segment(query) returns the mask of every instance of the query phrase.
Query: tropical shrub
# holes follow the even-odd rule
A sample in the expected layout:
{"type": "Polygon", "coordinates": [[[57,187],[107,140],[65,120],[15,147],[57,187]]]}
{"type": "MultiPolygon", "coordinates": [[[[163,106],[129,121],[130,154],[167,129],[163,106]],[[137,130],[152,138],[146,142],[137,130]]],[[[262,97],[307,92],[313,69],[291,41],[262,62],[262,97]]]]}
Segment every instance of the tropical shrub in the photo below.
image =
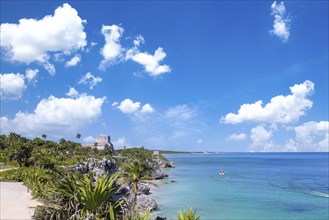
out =
{"type": "Polygon", "coordinates": [[[4,171],[0,172],[0,178],[2,182],[22,182],[24,180],[26,173],[28,169],[29,168],[23,167],[22,168],[9,170],[4,171]]]}
{"type": "Polygon", "coordinates": [[[179,212],[177,215],[177,219],[180,220],[199,220],[200,218],[200,216],[196,216],[196,210],[193,210],[193,208],[190,208],[188,212],[186,210],[182,211],[184,212],[180,211],[179,212]]]}
{"type": "Polygon", "coordinates": [[[69,174],[60,181],[53,184],[49,190],[49,198],[51,197],[45,205],[41,207],[39,207],[35,215],[35,219],[40,219],[43,215],[47,219],[100,219],[111,219],[111,215],[114,215],[119,207],[120,203],[113,200],[113,196],[117,190],[115,186],[115,179],[113,176],[109,177],[105,174],[94,182],[86,175],[81,175],[69,174]]]}

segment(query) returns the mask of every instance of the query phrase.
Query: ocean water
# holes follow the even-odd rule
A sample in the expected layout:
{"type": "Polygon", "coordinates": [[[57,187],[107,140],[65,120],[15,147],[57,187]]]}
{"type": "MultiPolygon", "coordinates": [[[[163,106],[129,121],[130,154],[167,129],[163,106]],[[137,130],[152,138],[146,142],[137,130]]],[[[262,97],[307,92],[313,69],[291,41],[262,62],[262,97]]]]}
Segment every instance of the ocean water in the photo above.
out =
{"type": "Polygon", "coordinates": [[[328,153],[226,153],[222,154],[188,155],[166,155],[166,157],[175,163],[177,168],[165,170],[170,176],[167,180],[168,184],[162,184],[153,195],[160,207],[156,214],[172,219],[177,219],[177,211],[194,207],[202,219],[275,219],[294,219],[298,220],[303,219],[315,220],[320,219],[329,219],[329,174],[328,153]],[[221,177],[218,173],[220,169],[225,169],[225,175],[221,177]]]}

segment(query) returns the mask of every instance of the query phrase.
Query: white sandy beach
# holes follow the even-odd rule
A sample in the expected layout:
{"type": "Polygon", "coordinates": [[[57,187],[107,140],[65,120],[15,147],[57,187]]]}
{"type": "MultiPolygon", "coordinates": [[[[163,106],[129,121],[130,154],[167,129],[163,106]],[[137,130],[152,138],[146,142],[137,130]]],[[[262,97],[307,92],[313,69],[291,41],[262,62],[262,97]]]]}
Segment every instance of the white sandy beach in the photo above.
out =
{"type": "Polygon", "coordinates": [[[25,220],[32,219],[31,217],[34,211],[32,207],[37,207],[35,206],[42,204],[34,199],[33,201],[31,194],[27,191],[27,187],[25,187],[22,183],[18,182],[0,182],[0,220],[8,220],[12,219],[19,220],[25,220]]]}

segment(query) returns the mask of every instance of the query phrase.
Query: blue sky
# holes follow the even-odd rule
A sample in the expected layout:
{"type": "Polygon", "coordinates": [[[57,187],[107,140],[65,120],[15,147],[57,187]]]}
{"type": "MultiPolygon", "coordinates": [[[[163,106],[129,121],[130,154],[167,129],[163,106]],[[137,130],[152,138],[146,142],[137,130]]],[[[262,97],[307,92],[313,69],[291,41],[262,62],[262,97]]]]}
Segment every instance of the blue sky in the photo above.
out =
{"type": "Polygon", "coordinates": [[[14,131],[30,138],[46,133],[49,139],[56,140],[60,138],[75,139],[75,134],[81,133],[80,143],[92,143],[97,134],[103,133],[111,135],[115,148],[142,146],[153,149],[206,151],[328,151],[329,128],[328,113],[328,1],[253,1],[156,1],[116,2],[98,1],[1,1],[1,134],[14,131]]]}

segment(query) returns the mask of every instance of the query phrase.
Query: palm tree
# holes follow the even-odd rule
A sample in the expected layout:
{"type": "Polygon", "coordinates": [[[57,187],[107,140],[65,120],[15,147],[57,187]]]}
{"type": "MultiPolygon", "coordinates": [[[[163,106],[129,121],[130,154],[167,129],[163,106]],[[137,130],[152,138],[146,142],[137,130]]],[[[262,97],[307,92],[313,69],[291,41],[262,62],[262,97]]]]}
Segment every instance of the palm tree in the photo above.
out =
{"type": "Polygon", "coordinates": [[[132,162],[124,165],[123,166],[123,170],[125,170],[118,173],[120,177],[118,180],[119,183],[125,183],[121,186],[123,187],[128,186],[130,189],[130,193],[128,201],[128,206],[130,206],[130,215],[133,215],[137,200],[137,193],[138,185],[146,180],[148,180],[152,178],[146,174],[146,170],[147,171],[146,167],[137,161],[136,160],[132,162]]]}
{"type": "Polygon", "coordinates": [[[81,138],[81,134],[79,133],[77,133],[76,136],[77,139],[80,139],[81,138]]]}
{"type": "Polygon", "coordinates": [[[42,137],[45,141],[47,139],[47,135],[46,134],[42,134],[42,137]]]}

